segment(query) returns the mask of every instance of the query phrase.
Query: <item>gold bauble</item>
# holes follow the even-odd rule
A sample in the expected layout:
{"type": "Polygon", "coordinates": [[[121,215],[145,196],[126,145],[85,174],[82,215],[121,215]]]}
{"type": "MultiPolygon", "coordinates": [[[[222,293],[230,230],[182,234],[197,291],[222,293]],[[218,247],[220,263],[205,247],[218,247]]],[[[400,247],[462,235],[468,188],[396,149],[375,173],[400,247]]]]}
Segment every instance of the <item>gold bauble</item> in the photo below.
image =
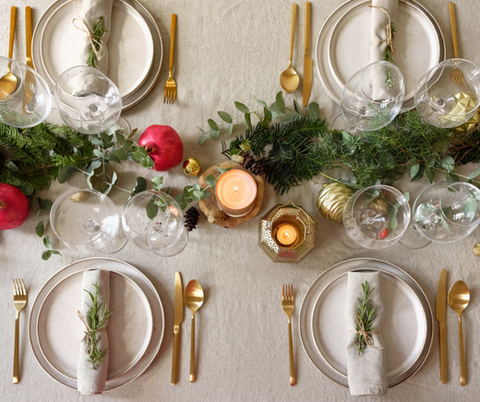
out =
{"type": "Polygon", "coordinates": [[[72,202],[77,203],[81,203],[85,201],[89,198],[90,194],[89,192],[85,191],[78,191],[70,196],[69,198],[72,202]]]}
{"type": "Polygon", "coordinates": [[[478,256],[480,256],[480,242],[478,242],[474,245],[473,250],[474,254],[478,256]]]}
{"type": "Polygon", "coordinates": [[[208,222],[212,224],[218,224],[222,222],[226,218],[226,214],[221,210],[218,208],[214,208],[209,211],[208,214],[207,219],[208,217],[208,222]]]}
{"type": "Polygon", "coordinates": [[[370,203],[369,202],[368,207],[372,209],[376,212],[380,214],[388,214],[389,210],[388,204],[385,200],[378,198],[377,198],[370,203]]]}
{"type": "Polygon", "coordinates": [[[200,161],[197,159],[192,157],[188,157],[184,162],[182,168],[183,166],[183,172],[188,176],[192,177],[197,176],[200,172],[202,167],[200,161]]]}
{"type": "Polygon", "coordinates": [[[468,132],[472,130],[477,127],[480,122],[480,110],[476,110],[478,111],[465,123],[457,127],[455,130],[456,133],[463,133],[468,132]]]}
{"type": "Polygon", "coordinates": [[[318,211],[324,218],[335,221],[341,221],[343,218],[343,210],[346,203],[353,193],[352,189],[343,183],[333,182],[335,183],[325,184],[318,194],[316,203],[318,211]]]}

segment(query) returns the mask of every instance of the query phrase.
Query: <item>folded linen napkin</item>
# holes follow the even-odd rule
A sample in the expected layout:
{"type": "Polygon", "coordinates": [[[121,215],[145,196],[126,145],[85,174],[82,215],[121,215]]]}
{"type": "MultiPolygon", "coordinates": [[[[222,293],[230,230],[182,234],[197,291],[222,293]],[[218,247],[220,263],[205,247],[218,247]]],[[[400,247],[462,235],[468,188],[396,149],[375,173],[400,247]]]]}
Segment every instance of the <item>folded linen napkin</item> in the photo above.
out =
{"type": "MultiPolygon", "coordinates": [[[[371,62],[381,61],[385,61],[385,54],[390,36],[388,32],[390,28],[389,24],[393,23],[395,25],[397,16],[398,0],[372,0],[372,14],[371,37],[372,43],[370,51],[371,55],[371,62]]],[[[386,72],[384,67],[377,67],[374,73],[372,85],[372,97],[376,100],[382,100],[387,99],[393,95],[385,88],[386,72]]]]}
{"type": "MultiPolygon", "coordinates": [[[[100,52],[97,56],[96,68],[106,75],[108,70],[108,56],[107,43],[110,36],[111,26],[111,18],[113,3],[114,0],[83,0],[82,12],[80,12],[80,18],[86,26],[91,36],[94,32],[94,28],[101,16],[103,19],[103,25],[106,31],[101,38],[101,45],[100,52]]],[[[87,34],[80,52],[82,64],[86,64],[92,47],[91,37],[87,34]]],[[[80,27],[76,23],[76,27],[80,27]]]]}
{"type": "MultiPolygon", "coordinates": [[[[92,365],[89,361],[89,357],[86,353],[87,345],[87,341],[85,337],[81,342],[80,350],[80,354],[77,367],[77,388],[82,394],[91,395],[102,393],[105,389],[108,367],[108,352],[104,359],[98,365],[97,369],[93,369],[92,365]]],[[[84,289],[95,296],[95,283],[98,287],[98,296],[97,300],[103,312],[104,304],[108,306],[110,297],[110,272],[106,270],[90,270],[84,272],[83,277],[80,314],[81,313],[88,325],[88,313],[92,304],[90,296],[84,289]]],[[[101,335],[98,344],[99,350],[108,349],[108,338],[106,329],[102,329],[96,333],[101,335]]]]}
{"type": "Polygon", "coordinates": [[[373,326],[375,332],[381,332],[384,313],[381,274],[380,272],[348,272],[347,297],[347,318],[349,327],[352,332],[350,333],[346,347],[347,359],[348,382],[351,395],[382,395],[387,393],[388,388],[385,349],[378,349],[385,347],[381,333],[374,333],[370,334],[374,342],[372,346],[367,345],[360,355],[355,345],[357,342],[357,334],[355,330],[357,323],[354,316],[358,309],[357,299],[363,300],[362,284],[367,281],[370,289],[376,288],[371,293],[371,297],[372,305],[375,306],[374,322],[373,326]]]}

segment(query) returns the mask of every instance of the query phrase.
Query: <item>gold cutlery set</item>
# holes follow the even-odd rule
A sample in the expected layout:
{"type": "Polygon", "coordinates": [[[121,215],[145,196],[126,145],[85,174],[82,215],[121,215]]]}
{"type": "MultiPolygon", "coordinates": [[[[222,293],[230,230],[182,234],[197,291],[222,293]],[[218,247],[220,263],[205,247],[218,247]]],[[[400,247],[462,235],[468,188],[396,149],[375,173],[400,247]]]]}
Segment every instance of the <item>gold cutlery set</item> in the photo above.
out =
{"type": "MultiPolygon", "coordinates": [[[[305,12],[305,34],[304,57],[303,91],[303,105],[307,107],[311,91],[313,62],[310,56],[310,15],[311,3],[306,1],[305,12]]],[[[289,64],[287,68],[280,76],[280,82],[282,87],[286,93],[293,93],[298,88],[300,81],[299,75],[292,66],[296,18],[297,8],[297,4],[292,4],[292,13],[291,36],[290,51],[289,64]]]]}
{"type": "MultiPolygon", "coordinates": [[[[462,319],[461,315],[464,309],[468,306],[470,299],[470,293],[467,285],[462,281],[458,281],[453,284],[448,293],[448,305],[457,313],[458,319],[458,324],[459,332],[458,336],[459,344],[460,374],[460,381],[461,385],[467,385],[467,371],[464,353],[463,332],[462,319]]],[[[447,361],[446,317],[447,289],[447,270],[443,269],[439,280],[437,292],[436,305],[436,318],[439,323],[440,363],[440,379],[443,384],[448,383],[447,361]]]]}
{"type": "Polygon", "coordinates": [[[291,317],[294,310],[295,304],[293,289],[293,284],[283,285],[282,294],[282,305],[283,309],[287,315],[288,319],[289,346],[289,354],[290,376],[290,385],[293,386],[296,384],[296,379],[294,363],[293,348],[292,328],[291,321],[291,317]]]}
{"type": "Polygon", "coordinates": [[[13,383],[19,383],[19,317],[20,313],[27,303],[28,298],[25,286],[23,279],[13,279],[14,308],[16,312],[15,325],[15,333],[14,354],[13,377],[13,383]]]}
{"type": "Polygon", "coordinates": [[[172,14],[171,23],[171,35],[170,46],[169,69],[169,76],[166,82],[164,90],[164,103],[174,104],[177,92],[177,87],[176,83],[173,78],[172,74],[173,70],[174,50],[175,41],[176,25],[176,14],[172,14]]]}
{"type": "Polygon", "coordinates": [[[195,312],[203,305],[204,299],[204,293],[202,288],[197,280],[191,280],[187,285],[184,292],[181,277],[180,272],[176,272],[175,277],[174,310],[174,335],[172,359],[172,373],[171,382],[174,386],[178,381],[178,370],[179,348],[179,342],[180,326],[183,321],[184,309],[184,303],[187,308],[190,309],[192,315],[191,324],[191,343],[190,366],[190,382],[195,382],[196,377],[195,374],[195,312]]]}

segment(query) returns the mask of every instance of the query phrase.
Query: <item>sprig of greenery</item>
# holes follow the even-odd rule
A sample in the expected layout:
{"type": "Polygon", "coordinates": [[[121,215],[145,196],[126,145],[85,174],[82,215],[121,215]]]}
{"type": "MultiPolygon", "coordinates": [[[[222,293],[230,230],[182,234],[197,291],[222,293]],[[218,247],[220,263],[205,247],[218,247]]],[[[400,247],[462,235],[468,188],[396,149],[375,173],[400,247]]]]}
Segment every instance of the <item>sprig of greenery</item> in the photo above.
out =
{"type": "MultiPolygon", "coordinates": [[[[392,63],[396,65],[395,61],[394,61],[392,53],[393,51],[392,47],[387,43],[384,60],[388,62],[392,63]]],[[[390,69],[386,66],[386,78],[385,83],[391,87],[393,88],[394,84],[391,78],[391,73],[390,69]]],[[[390,28],[392,41],[394,40],[397,30],[393,23],[391,23],[390,28]]]]}
{"type": "Polygon", "coordinates": [[[357,343],[355,345],[358,351],[359,355],[363,352],[367,345],[367,340],[365,337],[364,333],[368,334],[372,333],[376,329],[373,327],[373,323],[375,316],[375,306],[373,306],[370,298],[371,292],[376,288],[369,289],[369,285],[366,280],[362,285],[363,299],[358,298],[357,301],[358,309],[355,315],[357,323],[355,328],[357,332],[357,343]]]}
{"type": "Polygon", "coordinates": [[[96,333],[106,327],[107,323],[111,316],[113,310],[109,310],[107,304],[103,302],[103,308],[101,303],[98,302],[98,283],[92,284],[95,288],[95,295],[85,289],[83,290],[88,293],[92,301],[92,305],[86,303],[89,308],[87,315],[88,325],[90,330],[84,332],[87,339],[87,346],[84,353],[89,356],[89,361],[92,365],[92,369],[96,370],[100,362],[104,360],[107,354],[107,349],[99,349],[98,343],[102,336],[96,333]]]}
{"type": "Polygon", "coordinates": [[[58,251],[53,249],[53,241],[51,237],[44,234],[50,222],[49,213],[51,209],[53,204],[51,200],[38,197],[38,209],[35,214],[35,218],[41,217],[40,221],[37,225],[35,229],[36,235],[42,238],[44,246],[48,249],[42,253],[42,259],[45,261],[49,259],[53,254],[58,255],[62,254],[58,251]],[[44,218],[45,213],[48,217],[44,218]]]}
{"type": "Polygon", "coordinates": [[[87,65],[95,68],[97,64],[98,59],[96,54],[100,49],[101,39],[104,33],[108,32],[104,25],[104,20],[103,16],[100,16],[93,29],[92,38],[93,42],[89,50],[89,56],[87,60],[87,65]],[[95,50],[91,47],[95,47],[95,50]]]}

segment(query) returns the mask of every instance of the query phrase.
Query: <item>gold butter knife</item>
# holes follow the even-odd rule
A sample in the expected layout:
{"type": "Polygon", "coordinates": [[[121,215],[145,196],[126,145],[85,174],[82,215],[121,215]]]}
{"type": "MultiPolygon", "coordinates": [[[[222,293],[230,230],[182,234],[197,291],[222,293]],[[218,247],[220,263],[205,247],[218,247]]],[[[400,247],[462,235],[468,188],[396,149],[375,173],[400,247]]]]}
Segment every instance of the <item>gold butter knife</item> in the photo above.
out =
{"type": "Polygon", "coordinates": [[[32,35],[33,30],[32,19],[32,12],[31,7],[27,6],[25,9],[25,13],[26,41],[26,63],[30,68],[34,69],[34,67],[31,55],[32,35]]]}
{"type": "Polygon", "coordinates": [[[177,382],[178,376],[179,339],[180,329],[180,324],[182,323],[184,315],[183,289],[181,277],[179,272],[175,272],[175,282],[174,305],[174,336],[173,343],[172,366],[172,371],[171,382],[174,386],[177,382]]]}
{"type": "Polygon", "coordinates": [[[303,87],[303,106],[307,107],[310,96],[312,81],[312,76],[313,62],[310,56],[310,11],[311,3],[306,1],[305,16],[305,47],[304,64],[303,87]]]}
{"type": "Polygon", "coordinates": [[[436,318],[439,323],[440,356],[440,376],[441,382],[445,384],[448,382],[447,364],[447,355],[446,332],[446,320],[447,286],[447,273],[446,269],[442,269],[442,270],[438,284],[436,302],[436,318]]]}
{"type": "MultiPolygon", "coordinates": [[[[32,72],[26,70],[23,87],[24,89],[23,101],[22,104],[24,113],[31,113],[35,110],[31,103],[33,98],[33,92],[32,87],[35,82],[35,78],[32,72]]],[[[25,20],[26,42],[26,63],[30,68],[34,69],[33,63],[31,55],[32,33],[32,16],[31,9],[28,5],[25,9],[25,20]]]]}

